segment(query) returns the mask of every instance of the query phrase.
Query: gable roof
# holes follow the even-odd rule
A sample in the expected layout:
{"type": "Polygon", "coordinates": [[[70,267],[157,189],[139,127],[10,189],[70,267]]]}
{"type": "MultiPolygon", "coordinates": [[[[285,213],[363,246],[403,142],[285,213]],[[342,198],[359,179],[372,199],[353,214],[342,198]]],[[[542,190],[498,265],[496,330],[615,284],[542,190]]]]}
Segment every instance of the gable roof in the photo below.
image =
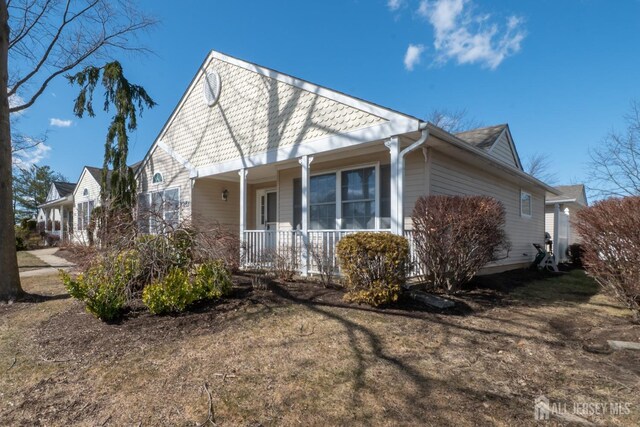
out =
{"type": "Polygon", "coordinates": [[[547,194],[546,201],[547,204],[551,204],[563,202],[567,203],[571,202],[575,202],[579,203],[584,200],[585,205],[588,205],[585,188],[584,184],[577,184],[575,185],[563,185],[553,187],[561,194],[557,195],[547,194]]]}
{"type": "Polygon", "coordinates": [[[474,129],[467,131],[455,133],[454,135],[466,142],[470,143],[478,148],[485,149],[489,149],[497,140],[507,127],[506,123],[498,125],[474,129]]]}
{"type": "MultiPolygon", "coordinates": [[[[330,89],[284,73],[212,50],[198,69],[181,98],[149,149],[136,173],[137,176],[149,160],[156,147],[160,147],[172,157],[191,171],[192,178],[198,176],[199,171],[231,160],[227,158],[211,160],[211,164],[203,163],[202,159],[197,161],[192,158],[192,153],[185,152],[172,144],[166,144],[164,140],[173,127],[174,122],[178,120],[183,109],[188,109],[191,95],[197,89],[197,85],[213,63],[217,62],[260,77],[270,79],[276,83],[322,99],[339,104],[343,108],[358,110],[363,116],[367,115],[377,118],[381,123],[368,123],[368,136],[372,135],[379,128],[380,138],[388,137],[418,130],[421,122],[415,117],[330,89]]],[[[345,129],[338,134],[351,135],[344,139],[356,144],[362,136],[357,132],[364,129],[345,129]]],[[[314,130],[318,132],[317,139],[331,139],[333,146],[338,145],[334,134],[322,135],[322,127],[315,126],[314,130]]],[[[213,153],[202,153],[202,157],[208,159],[221,152],[215,149],[213,153]]],[[[239,105],[246,101],[256,102],[250,97],[245,96],[235,102],[239,105]]],[[[320,110],[320,104],[316,108],[313,100],[307,105],[300,100],[300,104],[320,110]]],[[[235,119],[233,115],[222,115],[220,120],[225,121],[235,119]]],[[[343,117],[338,119],[340,123],[349,123],[342,110],[343,117]]],[[[258,135],[253,135],[252,145],[257,141],[263,142],[258,135]]],[[[235,135],[231,135],[234,144],[239,145],[235,135]]],[[[287,135],[298,144],[303,141],[287,135]]],[[[285,107],[284,101],[280,100],[280,108],[285,107]]],[[[223,70],[217,69],[224,80],[223,70]]],[[[256,154],[245,152],[243,157],[256,154]]],[[[308,140],[318,142],[309,136],[308,140]]],[[[227,132],[230,125],[226,122],[227,132]]],[[[247,116],[246,112],[239,116],[247,116]]],[[[279,103],[277,97],[274,102],[279,103]]],[[[221,84],[224,90],[225,84],[221,84]]],[[[254,85],[244,85],[250,87],[254,85]]]]}
{"type": "Polygon", "coordinates": [[[57,182],[53,182],[53,184],[58,192],[58,193],[61,198],[67,196],[73,192],[76,186],[76,184],[75,183],[63,182],[55,181],[57,182]]]}

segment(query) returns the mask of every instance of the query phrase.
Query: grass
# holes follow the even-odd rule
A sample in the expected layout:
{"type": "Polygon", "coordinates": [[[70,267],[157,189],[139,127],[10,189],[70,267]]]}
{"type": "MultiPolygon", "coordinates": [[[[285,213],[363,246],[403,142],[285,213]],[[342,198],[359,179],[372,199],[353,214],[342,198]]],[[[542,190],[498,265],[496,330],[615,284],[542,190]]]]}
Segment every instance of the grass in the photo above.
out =
{"type": "Polygon", "coordinates": [[[18,251],[17,254],[19,270],[22,271],[26,271],[44,268],[50,266],[39,258],[26,251],[18,251]]]}
{"type": "Polygon", "coordinates": [[[405,309],[372,310],[364,306],[344,306],[337,291],[316,287],[311,294],[305,284],[277,285],[266,291],[252,291],[216,305],[203,306],[181,316],[151,316],[146,313],[132,313],[122,323],[109,325],[92,318],[77,301],[67,298],[57,276],[25,278],[24,289],[44,295],[36,301],[0,306],[0,417],[8,424],[192,425],[206,421],[209,403],[205,387],[211,394],[216,425],[532,425],[534,399],[541,394],[570,407],[573,402],[631,402],[633,411],[628,416],[586,416],[590,421],[611,425],[638,425],[640,421],[640,356],[630,352],[595,354],[583,350],[583,342],[627,331],[639,338],[638,329],[628,323],[628,313],[601,291],[583,272],[575,271],[565,275],[529,281],[498,298],[486,298],[486,291],[473,291],[462,297],[473,311],[464,316],[405,309]],[[601,308],[602,303],[616,309],[615,314],[601,308]]]}

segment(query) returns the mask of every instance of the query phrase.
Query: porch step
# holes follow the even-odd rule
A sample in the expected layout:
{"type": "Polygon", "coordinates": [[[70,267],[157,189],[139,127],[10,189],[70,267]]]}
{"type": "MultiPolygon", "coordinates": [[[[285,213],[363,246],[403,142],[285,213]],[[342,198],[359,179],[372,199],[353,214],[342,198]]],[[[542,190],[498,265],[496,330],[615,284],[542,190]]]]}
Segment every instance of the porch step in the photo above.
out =
{"type": "Polygon", "coordinates": [[[418,290],[409,290],[408,292],[409,296],[413,299],[421,302],[427,305],[435,307],[441,309],[447,309],[452,307],[456,304],[453,301],[434,295],[418,290]]]}

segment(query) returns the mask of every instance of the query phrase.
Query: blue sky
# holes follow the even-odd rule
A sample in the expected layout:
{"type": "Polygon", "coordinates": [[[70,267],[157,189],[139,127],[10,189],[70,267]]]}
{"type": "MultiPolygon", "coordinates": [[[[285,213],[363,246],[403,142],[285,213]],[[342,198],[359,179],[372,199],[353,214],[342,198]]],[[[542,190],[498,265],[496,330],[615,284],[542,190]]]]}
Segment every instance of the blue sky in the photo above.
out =
{"type": "MultiPolygon", "coordinates": [[[[632,98],[640,99],[640,0],[509,1],[505,0],[328,0],[321,2],[265,1],[184,1],[179,8],[172,2],[141,0],[139,6],[162,22],[142,40],[154,53],[146,56],[121,56],[129,80],[142,84],[159,104],[154,110],[145,111],[130,142],[130,163],[142,159],[210,49],[214,49],[425,119],[433,109],[466,109],[471,117],[487,125],[508,122],[522,159],[538,152],[553,152],[552,169],[558,174],[558,184],[584,181],[589,146],[595,146],[610,129],[623,127],[622,117],[632,98]]],[[[62,78],[52,84],[37,104],[19,117],[18,130],[35,136],[47,133],[47,148],[38,153],[40,166],[46,164],[75,182],[84,164],[101,166],[108,115],[100,112],[96,118],[75,119],[71,107],[77,91],[62,78]]]]}

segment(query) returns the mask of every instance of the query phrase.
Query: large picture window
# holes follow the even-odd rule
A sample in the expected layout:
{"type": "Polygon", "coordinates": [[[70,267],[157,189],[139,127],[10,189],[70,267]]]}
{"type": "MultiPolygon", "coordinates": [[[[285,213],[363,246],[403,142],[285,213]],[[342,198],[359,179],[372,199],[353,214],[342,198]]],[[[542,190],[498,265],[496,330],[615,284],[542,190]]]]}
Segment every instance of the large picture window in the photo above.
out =
{"type": "Polygon", "coordinates": [[[336,174],[329,174],[310,177],[309,206],[309,229],[334,229],[336,224],[336,174]]]}
{"type": "MultiPolygon", "coordinates": [[[[376,178],[376,167],[373,166],[312,176],[310,180],[309,197],[309,229],[335,229],[338,217],[340,220],[339,227],[343,229],[376,229],[376,204],[379,203],[379,215],[378,228],[385,229],[390,227],[390,165],[383,165],[379,167],[380,178],[376,178]],[[339,176],[340,188],[337,189],[339,176]],[[376,191],[378,184],[380,189],[376,191]]],[[[302,218],[302,191],[301,178],[293,179],[293,228],[301,228],[302,218]]]]}
{"type": "Polygon", "coordinates": [[[375,218],[376,214],[375,203],[375,194],[376,180],[374,167],[360,169],[341,172],[341,190],[342,202],[341,229],[375,229],[375,218]]]}
{"type": "Polygon", "coordinates": [[[174,228],[178,225],[179,221],[180,201],[179,188],[173,188],[149,193],[139,194],[138,198],[139,226],[141,231],[150,234],[159,234],[174,228]]]}

